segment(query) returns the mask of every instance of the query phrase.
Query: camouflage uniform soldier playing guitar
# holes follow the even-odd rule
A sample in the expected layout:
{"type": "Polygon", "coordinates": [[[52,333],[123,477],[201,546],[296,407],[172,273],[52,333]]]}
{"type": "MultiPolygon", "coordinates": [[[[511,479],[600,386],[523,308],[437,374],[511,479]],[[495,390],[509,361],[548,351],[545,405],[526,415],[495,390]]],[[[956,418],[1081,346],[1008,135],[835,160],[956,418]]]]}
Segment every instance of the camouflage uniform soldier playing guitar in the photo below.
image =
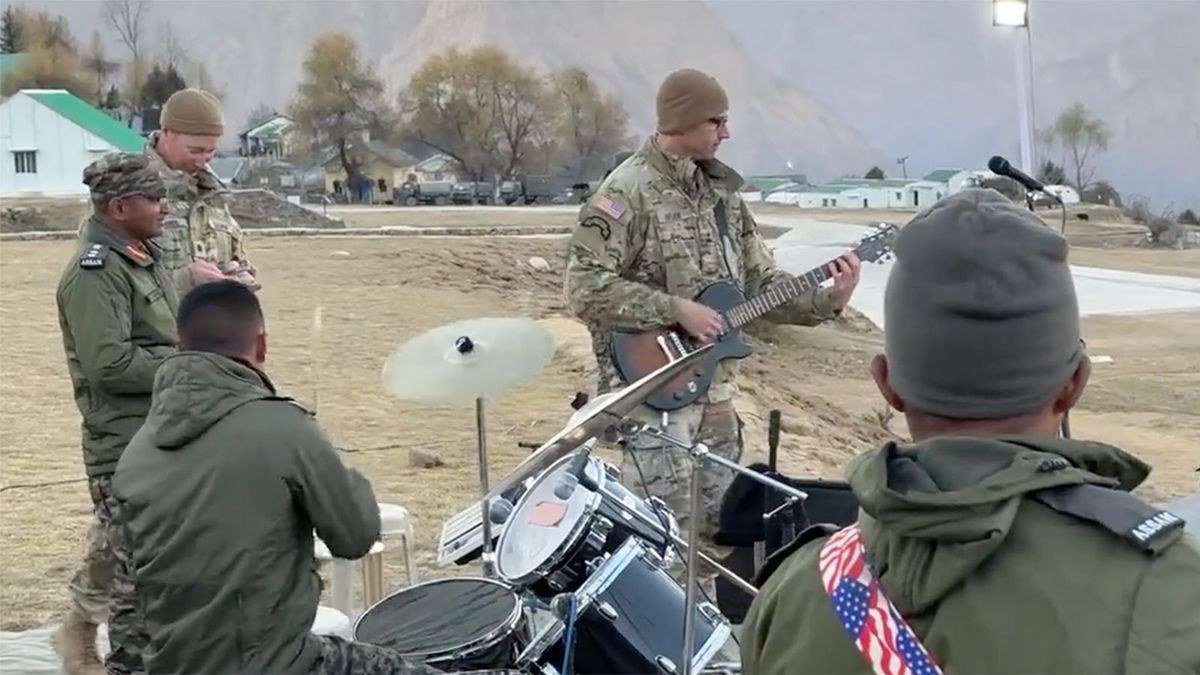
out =
{"type": "MultiPolygon", "coordinates": [[[[744,182],[735,171],[713,158],[720,143],[728,137],[726,93],[712,77],[687,68],[668,75],[657,94],[658,132],[608,176],[584,208],[571,240],[565,287],[572,311],[589,326],[601,371],[599,393],[619,387],[665,362],[665,327],[680,326],[685,338],[710,342],[732,327],[738,317],[693,300],[710,282],[732,280],[749,297],[796,278],[777,269],[751,214],[737,192],[744,182]],[[624,340],[627,350],[613,350],[624,340]]],[[[716,364],[707,389],[686,390],[691,399],[676,405],[644,405],[638,416],[657,426],[667,414],[667,431],[678,437],[705,443],[713,453],[739,462],[743,446],[734,404],[736,364],[731,360],[716,364]]],[[[661,498],[671,507],[685,532],[691,525],[687,519],[691,468],[686,452],[663,448],[660,441],[641,437],[626,451],[622,478],[637,492],[661,498]]],[[[809,326],[837,317],[850,299],[859,277],[859,258],[851,252],[831,263],[807,289],[795,284],[791,294],[776,293],[768,319],[809,326]],[[833,287],[817,288],[825,278],[833,279],[833,287]]],[[[702,548],[717,558],[726,554],[712,545],[720,500],[732,479],[732,471],[708,463],[701,472],[704,521],[696,526],[702,548]]],[[[700,570],[703,588],[714,598],[713,574],[700,570]]]]}

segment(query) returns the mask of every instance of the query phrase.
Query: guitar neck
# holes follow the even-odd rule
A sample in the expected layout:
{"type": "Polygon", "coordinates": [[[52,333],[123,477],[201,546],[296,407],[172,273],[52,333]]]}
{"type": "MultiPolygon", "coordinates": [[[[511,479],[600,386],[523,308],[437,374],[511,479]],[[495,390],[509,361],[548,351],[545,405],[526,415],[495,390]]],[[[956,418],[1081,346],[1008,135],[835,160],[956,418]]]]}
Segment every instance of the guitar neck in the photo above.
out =
{"type": "Polygon", "coordinates": [[[737,328],[768,313],[818,286],[830,276],[827,263],[786,281],[767,287],[758,295],[738,305],[726,312],[727,321],[737,328]]]}

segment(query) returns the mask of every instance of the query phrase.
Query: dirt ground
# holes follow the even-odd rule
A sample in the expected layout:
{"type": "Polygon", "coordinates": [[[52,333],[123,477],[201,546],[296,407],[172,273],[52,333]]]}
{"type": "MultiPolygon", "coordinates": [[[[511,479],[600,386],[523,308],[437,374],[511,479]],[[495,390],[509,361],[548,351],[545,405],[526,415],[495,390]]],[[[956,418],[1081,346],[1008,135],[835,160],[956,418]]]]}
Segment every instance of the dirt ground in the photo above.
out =
{"type": "MultiPolygon", "coordinates": [[[[403,504],[413,513],[421,575],[476,574],[473,567],[434,568],[436,541],[444,520],[468,504],[478,487],[474,455],[474,416],[470,406],[435,407],[397,400],[384,392],[379,378],[383,362],[404,341],[426,330],[456,320],[488,316],[562,317],[561,276],[564,250],[561,238],[250,238],[250,253],[262,275],[270,341],[269,371],[282,391],[310,404],[347,461],[370,476],[380,500],[403,504]],[[447,465],[433,469],[412,468],[407,453],[414,447],[437,451],[447,465]],[[552,270],[536,273],[526,262],[533,254],[547,259],[552,270]],[[323,330],[314,339],[314,308],[321,308],[323,330]]],[[[79,423],[63,361],[54,305],[54,286],[74,242],[0,242],[0,491],[0,631],[45,624],[61,615],[67,601],[66,586],[81,551],[90,509],[78,447],[79,423]]],[[[867,376],[867,361],[882,343],[879,333],[859,319],[812,329],[766,326],[752,332],[755,353],[743,364],[740,408],[747,423],[748,462],[762,457],[766,443],[765,421],[771,408],[783,411],[782,469],[791,475],[837,477],[848,457],[904,433],[902,421],[888,416],[867,376]]],[[[1072,417],[1075,437],[1113,441],[1157,467],[1142,494],[1153,500],[1173,498],[1196,491],[1200,441],[1200,354],[1195,349],[1200,313],[1088,319],[1084,328],[1092,353],[1113,356],[1114,363],[1097,366],[1081,409],[1072,417]]],[[[493,481],[526,456],[517,443],[543,441],[567,424],[573,394],[591,389],[578,354],[588,349],[576,336],[539,375],[498,400],[488,413],[488,439],[493,481]]],[[[385,584],[402,585],[404,576],[398,553],[387,551],[385,584]]]]}

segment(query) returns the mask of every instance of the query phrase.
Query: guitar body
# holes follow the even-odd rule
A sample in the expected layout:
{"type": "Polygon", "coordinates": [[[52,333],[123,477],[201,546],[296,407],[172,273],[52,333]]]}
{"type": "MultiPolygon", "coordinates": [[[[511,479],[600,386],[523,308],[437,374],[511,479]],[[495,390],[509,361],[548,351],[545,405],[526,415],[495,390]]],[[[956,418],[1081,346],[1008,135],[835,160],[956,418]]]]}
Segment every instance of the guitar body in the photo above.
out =
{"type": "MultiPolygon", "coordinates": [[[[642,332],[613,331],[610,335],[610,354],[616,368],[626,383],[634,382],[692,351],[699,346],[679,325],[642,332]]],[[[719,337],[710,357],[698,361],[694,369],[683,372],[646,400],[646,405],[658,411],[673,411],[694,403],[706,393],[712,381],[718,363],[727,359],[742,359],[751,354],[751,348],[743,341],[740,330],[730,327],[725,334],[719,337]]],[[[694,301],[723,314],[747,300],[735,284],[725,281],[717,281],[704,288],[694,301]]]]}

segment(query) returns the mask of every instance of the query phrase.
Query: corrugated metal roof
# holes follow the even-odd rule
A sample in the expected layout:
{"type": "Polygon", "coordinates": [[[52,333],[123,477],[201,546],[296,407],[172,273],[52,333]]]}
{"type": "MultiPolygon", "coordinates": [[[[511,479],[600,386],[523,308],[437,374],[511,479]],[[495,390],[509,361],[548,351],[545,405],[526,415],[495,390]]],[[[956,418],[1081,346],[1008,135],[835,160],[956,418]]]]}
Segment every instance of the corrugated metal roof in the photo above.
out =
{"type": "Polygon", "coordinates": [[[144,145],[144,138],[120,122],[65,90],[21,90],[25,94],[120,150],[127,152],[142,152],[144,145]]]}
{"type": "Polygon", "coordinates": [[[839,178],[829,182],[830,185],[844,185],[858,187],[866,187],[887,188],[904,187],[919,181],[916,179],[870,179],[848,178],[839,178]]]}
{"type": "Polygon", "coordinates": [[[939,169],[932,172],[925,176],[924,180],[939,182],[946,182],[965,169],[959,169],[947,168],[945,169],[939,169]]]}
{"type": "Polygon", "coordinates": [[[838,195],[850,190],[854,189],[854,186],[844,185],[804,185],[786,189],[784,192],[800,194],[825,194],[838,195]]]}

